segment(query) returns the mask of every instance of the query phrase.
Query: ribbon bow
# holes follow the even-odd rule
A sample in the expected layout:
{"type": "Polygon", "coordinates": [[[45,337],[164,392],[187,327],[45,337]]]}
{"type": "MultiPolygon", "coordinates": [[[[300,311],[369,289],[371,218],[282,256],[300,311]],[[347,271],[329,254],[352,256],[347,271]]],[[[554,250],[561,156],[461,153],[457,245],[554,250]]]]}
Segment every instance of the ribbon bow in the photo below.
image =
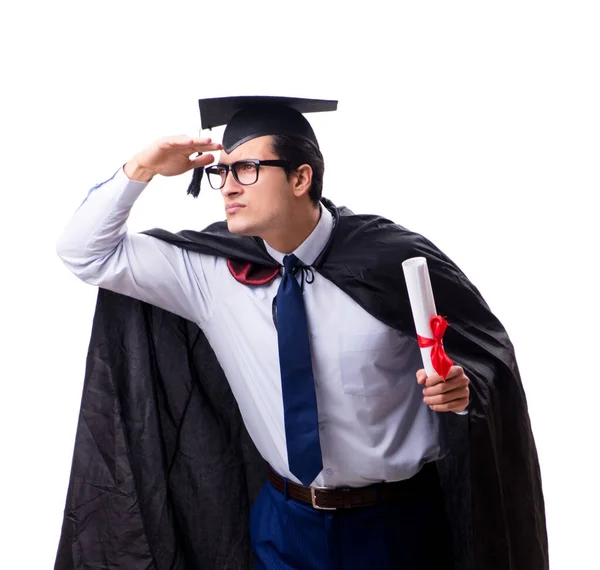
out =
{"type": "Polygon", "coordinates": [[[442,341],[445,332],[448,326],[447,320],[441,316],[435,316],[431,318],[430,325],[433,335],[433,339],[423,337],[417,335],[419,347],[424,348],[432,347],[431,356],[432,365],[437,374],[445,380],[450,370],[454,363],[448,356],[444,350],[442,341]]]}

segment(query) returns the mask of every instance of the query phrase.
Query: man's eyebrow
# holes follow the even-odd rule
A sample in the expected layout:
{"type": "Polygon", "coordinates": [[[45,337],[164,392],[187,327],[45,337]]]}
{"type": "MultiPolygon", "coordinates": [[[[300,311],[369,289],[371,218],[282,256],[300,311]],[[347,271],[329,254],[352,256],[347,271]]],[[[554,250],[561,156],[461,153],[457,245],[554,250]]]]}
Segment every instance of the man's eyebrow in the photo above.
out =
{"type": "Polygon", "coordinates": [[[219,166],[219,165],[223,166],[227,166],[233,164],[235,164],[237,162],[243,162],[249,160],[253,160],[255,159],[243,158],[239,158],[230,162],[226,162],[222,160],[215,164],[215,166],[219,166]]]}
{"type": "Polygon", "coordinates": [[[248,160],[244,158],[237,158],[233,160],[230,161],[226,160],[230,157],[226,157],[220,156],[219,159],[219,164],[228,165],[226,164],[231,164],[244,160],[248,160]]]}

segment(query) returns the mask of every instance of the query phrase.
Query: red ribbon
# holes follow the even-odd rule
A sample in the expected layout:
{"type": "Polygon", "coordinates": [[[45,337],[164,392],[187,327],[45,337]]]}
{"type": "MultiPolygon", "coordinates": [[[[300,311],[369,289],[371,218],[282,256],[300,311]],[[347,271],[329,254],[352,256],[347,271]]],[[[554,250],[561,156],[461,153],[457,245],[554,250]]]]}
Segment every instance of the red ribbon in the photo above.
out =
{"type": "Polygon", "coordinates": [[[435,316],[431,318],[430,325],[433,335],[433,339],[422,337],[417,334],[418,343],[421,348],[433,347],[431,353],[431,359],[433,367],[437,374],[445,380],[450,370],[454,363],[448,356],[444,350],[442,341],[445,332],[448,326],[447,320],[441,316],[435,316]]]}

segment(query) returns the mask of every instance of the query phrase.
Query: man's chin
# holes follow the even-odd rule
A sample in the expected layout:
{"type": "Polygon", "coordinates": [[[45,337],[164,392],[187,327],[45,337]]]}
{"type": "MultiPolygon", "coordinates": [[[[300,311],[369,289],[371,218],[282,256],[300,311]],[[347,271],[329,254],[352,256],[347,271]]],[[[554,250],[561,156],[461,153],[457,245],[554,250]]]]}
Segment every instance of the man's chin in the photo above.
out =
{"type": "Polygon", "coordinates": [[[227,226],[230,233],[236,235],[254,235],[254,234],[250,225],[245,223],[241,223],[241,220],[231,219],[233,218],[227,218],[227,226]]]}

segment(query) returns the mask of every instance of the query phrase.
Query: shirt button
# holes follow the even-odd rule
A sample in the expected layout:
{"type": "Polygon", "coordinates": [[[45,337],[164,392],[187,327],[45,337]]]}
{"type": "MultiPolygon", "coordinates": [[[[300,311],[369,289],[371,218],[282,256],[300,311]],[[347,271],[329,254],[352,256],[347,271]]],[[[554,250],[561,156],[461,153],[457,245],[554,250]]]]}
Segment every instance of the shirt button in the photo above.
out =
{"type": "Polygon", "coordinates": [[[319,430],[321,431],[325,430],[325,426],[326,425],[322,424],[319,426],[319,430]]]}
{"type": "Polygon", "coordinates": [[[328,468],[324,470],[324,473],[327,475],[333,475],[334,473],[333,469],[329,468],[328,468]]]}

